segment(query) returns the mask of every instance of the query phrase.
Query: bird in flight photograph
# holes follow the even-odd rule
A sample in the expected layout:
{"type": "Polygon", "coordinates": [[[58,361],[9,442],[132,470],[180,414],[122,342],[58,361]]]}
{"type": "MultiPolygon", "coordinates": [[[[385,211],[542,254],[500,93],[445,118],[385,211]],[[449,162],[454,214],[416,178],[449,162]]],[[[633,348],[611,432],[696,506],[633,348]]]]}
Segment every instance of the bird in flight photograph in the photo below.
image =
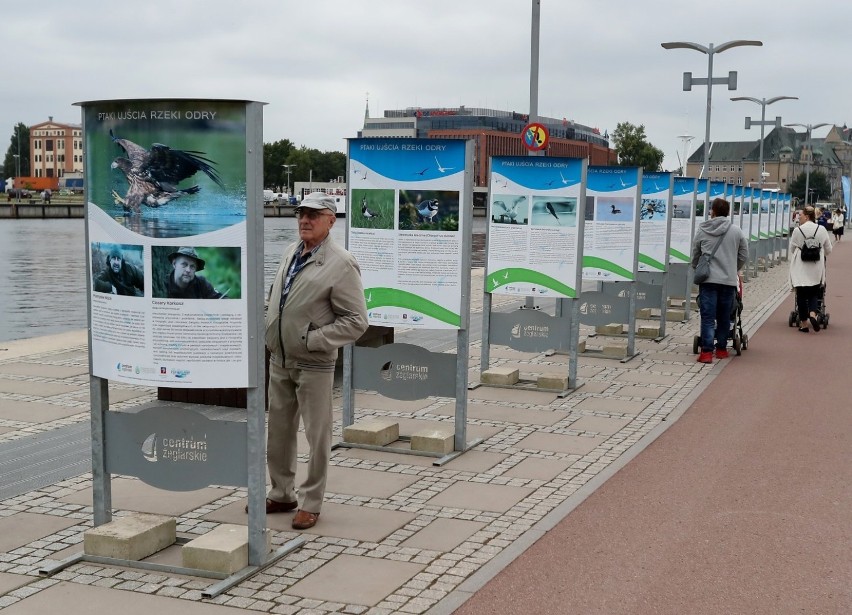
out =
{"type": "Polygon", "coordinates": [[[129,184],[124,196],[113,190],[112,195],[116,203],[120,203],[126,212],[139,214],[142,205],[153,208],[158,208],[177,198],[198,193],[202,189],[197,184],[181,188],[179,184],[200,172],[204,174],[220,187],[224,189],[224,184],[214,166],[216,162],[206,157],[205,152],[175,149],[163,144],[155,143],[148,149],[127,139],[117,137],[110,129],[110,137],[123,151],[126,156],[119,156],[112,161],[111,167],[122,172],[129,184]]]}

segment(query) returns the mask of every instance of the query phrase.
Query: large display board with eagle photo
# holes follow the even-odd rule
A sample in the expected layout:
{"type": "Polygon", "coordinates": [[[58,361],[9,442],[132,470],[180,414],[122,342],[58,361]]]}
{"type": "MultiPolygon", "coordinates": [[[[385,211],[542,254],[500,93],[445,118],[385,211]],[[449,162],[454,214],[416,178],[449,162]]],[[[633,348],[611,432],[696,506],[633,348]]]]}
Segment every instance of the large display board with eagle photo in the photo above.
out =
{"type": "Polygon", "coordinates": [[[261,124],[261,104],[244,101],[173,99],[145,99],[83,102],[83,150],[86,156],[87,234],[91,276],[90,311],[93,376],[132,383],[185,388],[244,388],[255,376],[248,374],[252,342],[248,335],[255,293],[247,272],[263,265],[248,244],[249,229],[258,226],[256,208],[247,208],[249,195],[258,196],[260,187],[249,183],[262,163],[260,156],[251,152],[262,151],[261,137],[254,127],[261,124]]]}

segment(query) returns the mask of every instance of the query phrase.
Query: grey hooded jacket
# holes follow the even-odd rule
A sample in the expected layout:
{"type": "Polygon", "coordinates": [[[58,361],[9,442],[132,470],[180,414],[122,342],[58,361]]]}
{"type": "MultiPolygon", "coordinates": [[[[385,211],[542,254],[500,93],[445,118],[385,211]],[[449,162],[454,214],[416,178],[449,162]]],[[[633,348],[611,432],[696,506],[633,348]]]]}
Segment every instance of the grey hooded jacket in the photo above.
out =
{"type": "Polygon", "coordinates": [[[738,287],[738,271],[744,267],[748,258],[748,243],[746,238],[739,227],[731,226],[731,220],[727,217],[714,217],[701,222],[693,239],[691,261],[691,266],[695,268],[702,253],[711,253],[720,235],[725,235],[710,264],[710,276],[705,283],[714,283],[738,287]]]}

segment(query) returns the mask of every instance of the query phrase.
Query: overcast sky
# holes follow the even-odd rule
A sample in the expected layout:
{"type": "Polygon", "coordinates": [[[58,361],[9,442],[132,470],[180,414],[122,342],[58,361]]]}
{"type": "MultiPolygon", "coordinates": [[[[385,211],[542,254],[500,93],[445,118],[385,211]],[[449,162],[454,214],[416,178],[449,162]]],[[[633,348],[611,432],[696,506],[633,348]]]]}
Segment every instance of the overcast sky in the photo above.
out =
{"type": "MultiPolygon", "coordinates": [[[[253,100],[269,103],[264,109],[264,142],[282,139],[321,150],[345,150],[345,138],[354,137],[362,125],[368,91],[371,117],[381,117],[385,109],[464,105],[529,113],[531,0],[308,0],[149,0],[143,3],[41,0],[29,3],[9,2],[0,19],[0,33],[6,58],[0,102],[0,140],[4,152],[17,121],[32,125],[53,116],[56,121],[80,123],[80,110],[72,103],[89,100],[152,98],[211,98],[253,100]]],[[[714,86],[711,140],[757,140],[760,128],[744,129],[744,117],[760,118],[760,105],[728,100],[733,96],[768,98],[780,95],[799,96],[799,101],[780,101],[767,108],[767,119],[781,115],[783,123],[847,123],[852,96],[852,3],[847,0],[680,0],[541,0],[539,115],[573,120],[611,133],[619,121],[645,125],[649,141],[666,152],[664,167],[674,171],[684,147],[678,135],[694,135],[690,153],[704,140],[707,86],[682,91],[682,72],[691,71],[696,78],[707,77],[707,56],[692,50],[664,50],[659,44],[666,41],[691,41],[707,46],[737,39],[761,40],[764,47],[736,47],[714,56],[714,77],[725,77],[731,69],[739,72],[738,90],[714,86]]],[[[826,128],[813,131],[823,137],[826,128]]]]}

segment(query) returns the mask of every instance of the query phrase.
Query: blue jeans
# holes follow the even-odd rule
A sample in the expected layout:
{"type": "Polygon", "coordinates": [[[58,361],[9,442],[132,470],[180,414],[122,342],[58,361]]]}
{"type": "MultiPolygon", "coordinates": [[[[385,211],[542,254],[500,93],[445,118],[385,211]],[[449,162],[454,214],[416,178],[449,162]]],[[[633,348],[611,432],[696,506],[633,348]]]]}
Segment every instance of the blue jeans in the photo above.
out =
{"type": "Polygon", "coordinates": [[[701,324],[700,333],[702,352],[712,352],[714,345],[718,349],[726,349],[731,327],[731,315],[736,295],[736,287],[714,283],[699,284],[698,300],[701,324]]]}

